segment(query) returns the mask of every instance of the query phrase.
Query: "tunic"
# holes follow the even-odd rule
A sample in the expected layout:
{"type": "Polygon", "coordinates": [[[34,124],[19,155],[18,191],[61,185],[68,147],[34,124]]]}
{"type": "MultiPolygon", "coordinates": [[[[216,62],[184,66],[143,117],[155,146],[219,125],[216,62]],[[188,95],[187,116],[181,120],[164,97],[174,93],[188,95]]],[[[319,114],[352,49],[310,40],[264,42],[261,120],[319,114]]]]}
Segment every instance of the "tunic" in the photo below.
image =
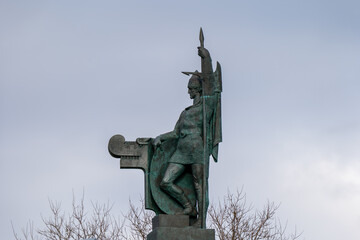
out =
{"type": "MultiPolygon", "coordinates": [[[[173,131],[165,134],[161,135],[161,139],[164,140],[176,138],[178,139],[176,149],[174,153],[171,157],[168,162],[171,163],[176,163],[184,165],[191,164],[204,164],[204,153],[203,130],[203,108],[202,101],[199,101],[198,103],[188,107],[181,113],[179,118],[173,131]]],[[[206,100],[206,105],[207,119],[211,119],[209,117],[212,113],[213,108],[211,106],[212,101],[206,100]]]]}
{"type": "Polygon", "coordinates": [[[178,137],[179,137],[176,150],[168,162],[182,164],[203,164],[204,158],[204,149],[202,136],[203,130],[203,123],[202,104],[201,102],[197,104],[187,108],[182,112],[176,125],[174,131],[178,132],[178,137]]]}

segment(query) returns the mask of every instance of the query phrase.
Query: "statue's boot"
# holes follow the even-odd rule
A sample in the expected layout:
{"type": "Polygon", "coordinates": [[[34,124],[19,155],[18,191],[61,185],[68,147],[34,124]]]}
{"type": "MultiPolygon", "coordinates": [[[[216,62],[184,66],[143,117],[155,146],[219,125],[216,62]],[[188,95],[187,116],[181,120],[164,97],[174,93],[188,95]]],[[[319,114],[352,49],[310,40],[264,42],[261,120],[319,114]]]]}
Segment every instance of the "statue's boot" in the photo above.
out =
{"type": "Polygon", "coordinates": [[[202,214],[202,207],[199,206],[199,213],[198,218],[192,225],[192,227],[199,228],[203,227],[202,226],[203,217],[202,214]]]}
{"type": "Polygon", "coordinates": [[[183,193],[180,195],[178,195],[175,197],[177,201],[179,201],[184,208],[184,209],[175,213],[175,215],[188,215],[192,217],[196,217],[197,216],[197,212],[195,208],[192,205],[188,198],[183,193]]]}

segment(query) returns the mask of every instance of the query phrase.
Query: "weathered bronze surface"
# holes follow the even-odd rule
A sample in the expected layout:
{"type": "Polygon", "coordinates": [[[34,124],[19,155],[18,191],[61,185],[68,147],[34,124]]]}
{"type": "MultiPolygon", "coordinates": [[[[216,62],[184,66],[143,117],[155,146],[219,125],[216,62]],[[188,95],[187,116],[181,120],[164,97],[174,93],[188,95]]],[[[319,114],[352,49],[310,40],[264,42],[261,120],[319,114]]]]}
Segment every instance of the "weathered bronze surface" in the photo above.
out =
{"type": "Polygon", "coordinates": [[[109,151],[112,156],[120,159],[120,168],[138,168],[143,170],[145,174],[145,207],[154,211],[158,214],[189,215],[192,226],[205,228],[206,216],[208,205],[208,193],[209,159],[211,155],[215,162],[218,160],[218,144],[222,141],[221,120],[221,99],[222,85],[220,64],[218,62],[215,73],[213,71],[210,53],[204,46],[204,36],[200,28],[200,45],[198,49],[198,54],[201,58],[201,72],[182,72],[191,76],[188,83],[188,92],[194,103],[181,113],[173,131],[159,135],[155,139],[149,138],[139,138],[134,142],[127,142],[122,135],[114,135],[109,142],[109,151]]]}

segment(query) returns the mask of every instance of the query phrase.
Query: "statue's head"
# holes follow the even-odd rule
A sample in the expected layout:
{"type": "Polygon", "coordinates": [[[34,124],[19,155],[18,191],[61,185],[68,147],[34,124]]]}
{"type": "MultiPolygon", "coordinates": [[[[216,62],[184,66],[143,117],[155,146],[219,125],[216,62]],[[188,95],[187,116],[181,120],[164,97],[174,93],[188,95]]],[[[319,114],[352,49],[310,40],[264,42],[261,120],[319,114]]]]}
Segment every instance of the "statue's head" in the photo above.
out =
{"type": "Polygon", "coordinates": [[[193,99],[198,95],[200,96],[202,92],[202,84],[200,78],[196,75],[191,75],[193,76],[189,79],[188,86],[188,92],[190,96],[191,99],[193,99]]]}

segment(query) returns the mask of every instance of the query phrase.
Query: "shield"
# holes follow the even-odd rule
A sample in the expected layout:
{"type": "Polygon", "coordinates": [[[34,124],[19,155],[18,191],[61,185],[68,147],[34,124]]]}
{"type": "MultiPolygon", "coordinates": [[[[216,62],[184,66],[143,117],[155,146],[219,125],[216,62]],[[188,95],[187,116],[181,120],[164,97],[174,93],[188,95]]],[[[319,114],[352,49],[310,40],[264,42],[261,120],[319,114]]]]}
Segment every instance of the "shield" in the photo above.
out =
{"type": "MultiPolygon", "coordinates": [[[[177,140],[169,140],[163,142],[155,151],[150,164],[150,171],[149,173],[151,193],[154,200],[158,206],[164,213],[169,214],[174,214],[179,211],[183,210],[183,208],[180,203],[179,203],[160,188],[160,184],[165,172],[168,165],[169,160],[175,151],[177,144],[177,140]]],[[[175,182],[175,184],[182,188],[185,194],[188,198],[194,207],[196,203],[196,194],[193,182],[190,165],[179,178],[175,182]]]]}

